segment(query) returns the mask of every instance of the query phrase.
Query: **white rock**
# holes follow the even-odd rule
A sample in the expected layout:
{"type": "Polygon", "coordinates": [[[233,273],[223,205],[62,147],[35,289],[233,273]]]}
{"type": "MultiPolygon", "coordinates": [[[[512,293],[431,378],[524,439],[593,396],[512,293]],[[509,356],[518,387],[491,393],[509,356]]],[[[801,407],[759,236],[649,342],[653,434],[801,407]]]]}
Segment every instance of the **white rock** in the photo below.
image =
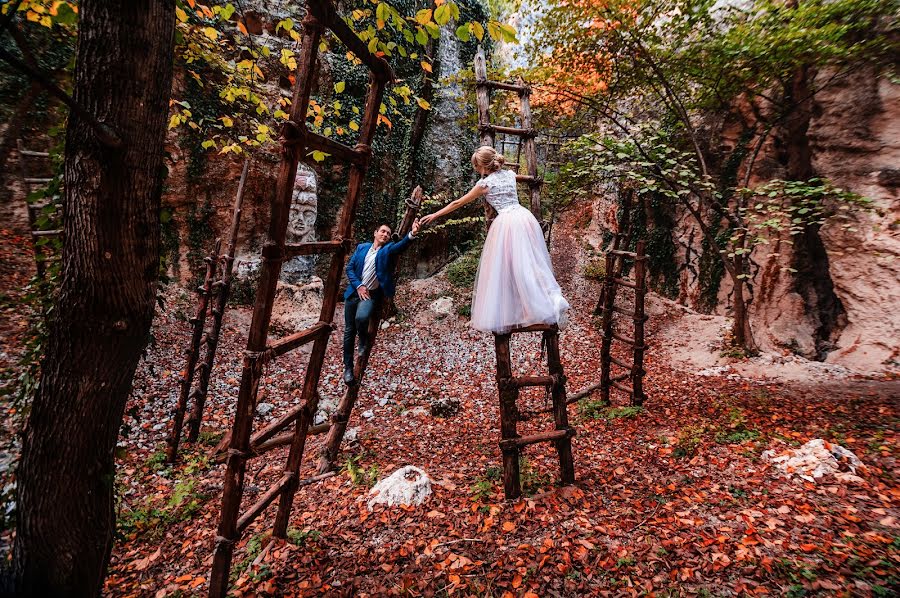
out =
{"type": "Polygon", "coordinates": [[[346,430],[344,436],[344,440],[348,443],[355,443],[358,439],[359,427],[354,427],[346,430]]]}
{"type": "Polygon", "coordinates": [[[453,304],[453,298],[445,296],[437,299],[430,304],[429,309],[437,315],[446,316],[452,314],[453,304]]]}
{"type": "Polygon", "coordinates": [[[271,404],[263,402],[258,404],[256,409],[259,414],[263,416],[268,415],[271,411],[275,407],[271,404]]]}
{"type": "Polygon", "coordinates": [[[374,418],[374,413],[372,410],[369,410],[365,411],[361,414],[363,418],[370,419],[374,418]]]}
{"type": "Polygon", "coordinates": [[[760,455],[763,459],[771,461],[776,467],[788,474],[796,475],[803,479],[814,483],[823,476],[830,475],[843,482],[860,482],[864,480],[855,475],[857,470],[865,467],[854,453],[839,445],[820,439],[813,439],[797,449],[791,449],[779,454],[772,450],[765,451],[760,455]]]}
{"type": "Polygon", "coordinates": [[[375,504],[384,504],[388,506],[401,505],[421,505],[432,493],[431,480],[426,472],[414,466],[409,465],[399,469],[388,477],[381,480],[373,487],[369,494],[372,498],[368,502],[368,506],[371,510],[375,504]]]}

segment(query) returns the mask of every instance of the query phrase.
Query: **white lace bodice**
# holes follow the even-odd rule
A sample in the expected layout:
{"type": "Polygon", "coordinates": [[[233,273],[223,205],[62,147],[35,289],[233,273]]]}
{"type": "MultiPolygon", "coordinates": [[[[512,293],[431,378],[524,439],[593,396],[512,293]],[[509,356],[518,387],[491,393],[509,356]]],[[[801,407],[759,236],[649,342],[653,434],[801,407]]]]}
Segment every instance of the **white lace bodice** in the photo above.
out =
{"type": "Polygon", "coordinates": [[[479,180],[476,184],[487,189],[485,197],[486,201],[499,213],[516,207],[520,207],[517,190],[515,174],[512,170],[501,169],[486,176],[479,180]]]}

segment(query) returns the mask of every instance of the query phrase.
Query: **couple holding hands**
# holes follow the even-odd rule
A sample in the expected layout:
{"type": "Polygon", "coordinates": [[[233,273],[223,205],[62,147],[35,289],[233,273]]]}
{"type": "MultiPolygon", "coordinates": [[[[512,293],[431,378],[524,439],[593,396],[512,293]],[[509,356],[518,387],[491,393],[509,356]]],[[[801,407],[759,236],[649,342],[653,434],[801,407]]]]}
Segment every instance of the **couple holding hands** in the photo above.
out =
{"type": "Polygon", "coordinates": [[[505,158],[487,145],[476,150],[472,157],[473,167],[482,177],[469,192],[439,210],[416,221],[408,235],[397,242],[389,242],[392,231],[389,225],[383,223],[375,230],[373,242],[360,244],[347,264],[346,271],[350,283],[345,292],[343,354],[345,384],[353,383],[353,356],[355,340],[359,337],[358,351],[361,355],[369,345],[367,336],[369,320],[374,310],[385,297],[393,297],[395,290],[392,262],[407,248],[422,227],[483,196],[496,211],[497,216],[489,228],[480,259],[471,310],[471,325],[478,330],[502,334],[514,328],[538,324],[565,324],[565,315],[569,305],[563,296],[553,273],[548,250],[539,224],[531,212],[519,203],[514,171],[503,169],[505,158]]]}

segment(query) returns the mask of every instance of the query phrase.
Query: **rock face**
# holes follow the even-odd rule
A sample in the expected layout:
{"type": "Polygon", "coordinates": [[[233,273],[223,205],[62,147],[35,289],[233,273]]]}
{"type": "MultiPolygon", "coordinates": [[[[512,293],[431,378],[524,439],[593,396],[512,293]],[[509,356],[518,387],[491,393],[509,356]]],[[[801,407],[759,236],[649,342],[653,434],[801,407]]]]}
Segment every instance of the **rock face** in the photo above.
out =
{"type": "Polygon", "coordinates": [[[422,504],[432,493],[431,480],[426,472],[414,466],[409,465],[399,469],[388,477],[378,482],[369,493],[371,497],[367,504],[370,510],[376,504],[384,504],[388,506],[400,505],[415,506],[422,504]]]}
{"type": "MultiPolygon", "coordinates": [[[[900,184],[900,88],[874,72],[859,72],[842,86],[828,87],[817,95],[808,132],[814,172],[837,186],[860,194],[872,200],[872,210],[854,210],[850,216],[831,216],[819,230],[796,238],[783,237],[753,250],[751,323],[756,341],[764,351],[787,352],[864,372],[895,371],[900,367],[900,270],[900,202],[897,195],[900,184]]],[[[703,236],[687,211],[675,210],[672,231],[678,280],[677,301],[697,310],[729,315],[731,286],[726,276],[711,285],[708,264],[717,260],[706,248],[703,236]]],[[[750,184],[786,176],[778,158],[778,148],[774,142],[764,146],[756,169],[761,178],[750,184]]],[[[603,228],[610,229],[614,217],[607,198],[599,198],[593,206],[593,220],[600,227],[589,237],[598,241],[603,228]]],[[[718,142],[733,147],[740,132],[738,125],[723,124],[718,142]]],[[[826,78],[830,75],[824,71],[816,76],[826,78]]]]}
{"type": "Polygon", "coordinates": [[[302,285],[295,285],[283,282],[278,283],[271,319],[272,325],[288,333],[299,331],[315,323],[319,318],[323,295],[323,281],[315,276],[309,283],[302,285]]]}

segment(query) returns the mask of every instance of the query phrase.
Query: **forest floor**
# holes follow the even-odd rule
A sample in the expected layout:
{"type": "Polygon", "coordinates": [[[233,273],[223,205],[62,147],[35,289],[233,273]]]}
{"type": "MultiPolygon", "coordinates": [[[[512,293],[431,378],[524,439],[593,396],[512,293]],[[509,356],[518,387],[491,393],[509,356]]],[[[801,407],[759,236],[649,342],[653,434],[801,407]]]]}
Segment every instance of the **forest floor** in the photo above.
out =
{"type": "MultiPolygon", "coordinates": [[[[629,408],[624,397],[615,397],[611,409],[590,398],[570,407],[577,484],[558,487],[558,463],[550,444],[528,446],[522,464],[525,497],[505,501],[500,480],[499,423],[492,337],[468,329],[466,317],[438,315],[428,307],[437,297],[452,296],[457,308],[469,300],[441,274],[427,280],[402,283],[397,298],[400,317],[380,333],[350,426],[357,429],[356,440],[341,447],[340,474],[297,491],[287,541],[269,542],[275,506],[258,518],[235,548],[232,570],[234,595],[583,596],[890,595],[900,589],[900,497],[897,436],[900,419],[900,381],[830,374],[798,382],[747,377],[727,371],[700,371],[668,356],[665,338],[680,317],[677,309],[657,309],[648,325],[647,399],[643,409],[629,408]],[[765,449],[784,450],[819,437],[852,450],[865,464],[854,481],[825,477],[815,483],[782,473],[760,455],[765,449]],[[424,469],[432,478],[434,494],[420,507],[367,508],[370,486],[407,463],[424,469]],[[430,401],[441,396],[460,400],[460,413],[443,419],[430,415],[430,401]]],[[[165,466],[161,452],[177,394],[193,298],[173,289],[154,323],[152,344],[137,373],[120,440],[118,479],[120,537],[115,547],[104,593],[113,596],[185,596],[206,593],[225,468],[206,456],[231,424],[250,309],[238,306],[227,312],[200,443],[184,448],[178,466],[165,466]]],[[[598,381],[600,337],[590,315],[599,286],[583,276],[588,259],[570,214],[564,214],[553,244],[554,265],[573,312],[561,337],[562,357],[571,393],[598,381]]],[[[296,403],[307,355],[296,351],[269,364],[260,387],[261,422],[272,421],[296,403]]],[[[286,447],[251,462],[245,481],[245,508],[282,474],[286,447]]],[[[542,366],[538,335],[517,335],[511,349],[516,374],[538,373],[542,366]]],[[[321,391],[326,398],[341,396],[340,328],[330,342],[321,391]]],[[[15,355],[22,324],[4,326],[0,356],[15,355]]],[[[309,440],[301,478],[313,475],[321,436],[309,440]]],[[[25,251],[24,240],[3,230],[0,252],[25,251]]],[[[544,407],[543,392],[524,394],[523,406],[544,407]]],[[[538,418],[520,425],[520,434],[550,426],[538,418]]],[[[4,288],[18,283],[2,278],[4,288]]]]}

